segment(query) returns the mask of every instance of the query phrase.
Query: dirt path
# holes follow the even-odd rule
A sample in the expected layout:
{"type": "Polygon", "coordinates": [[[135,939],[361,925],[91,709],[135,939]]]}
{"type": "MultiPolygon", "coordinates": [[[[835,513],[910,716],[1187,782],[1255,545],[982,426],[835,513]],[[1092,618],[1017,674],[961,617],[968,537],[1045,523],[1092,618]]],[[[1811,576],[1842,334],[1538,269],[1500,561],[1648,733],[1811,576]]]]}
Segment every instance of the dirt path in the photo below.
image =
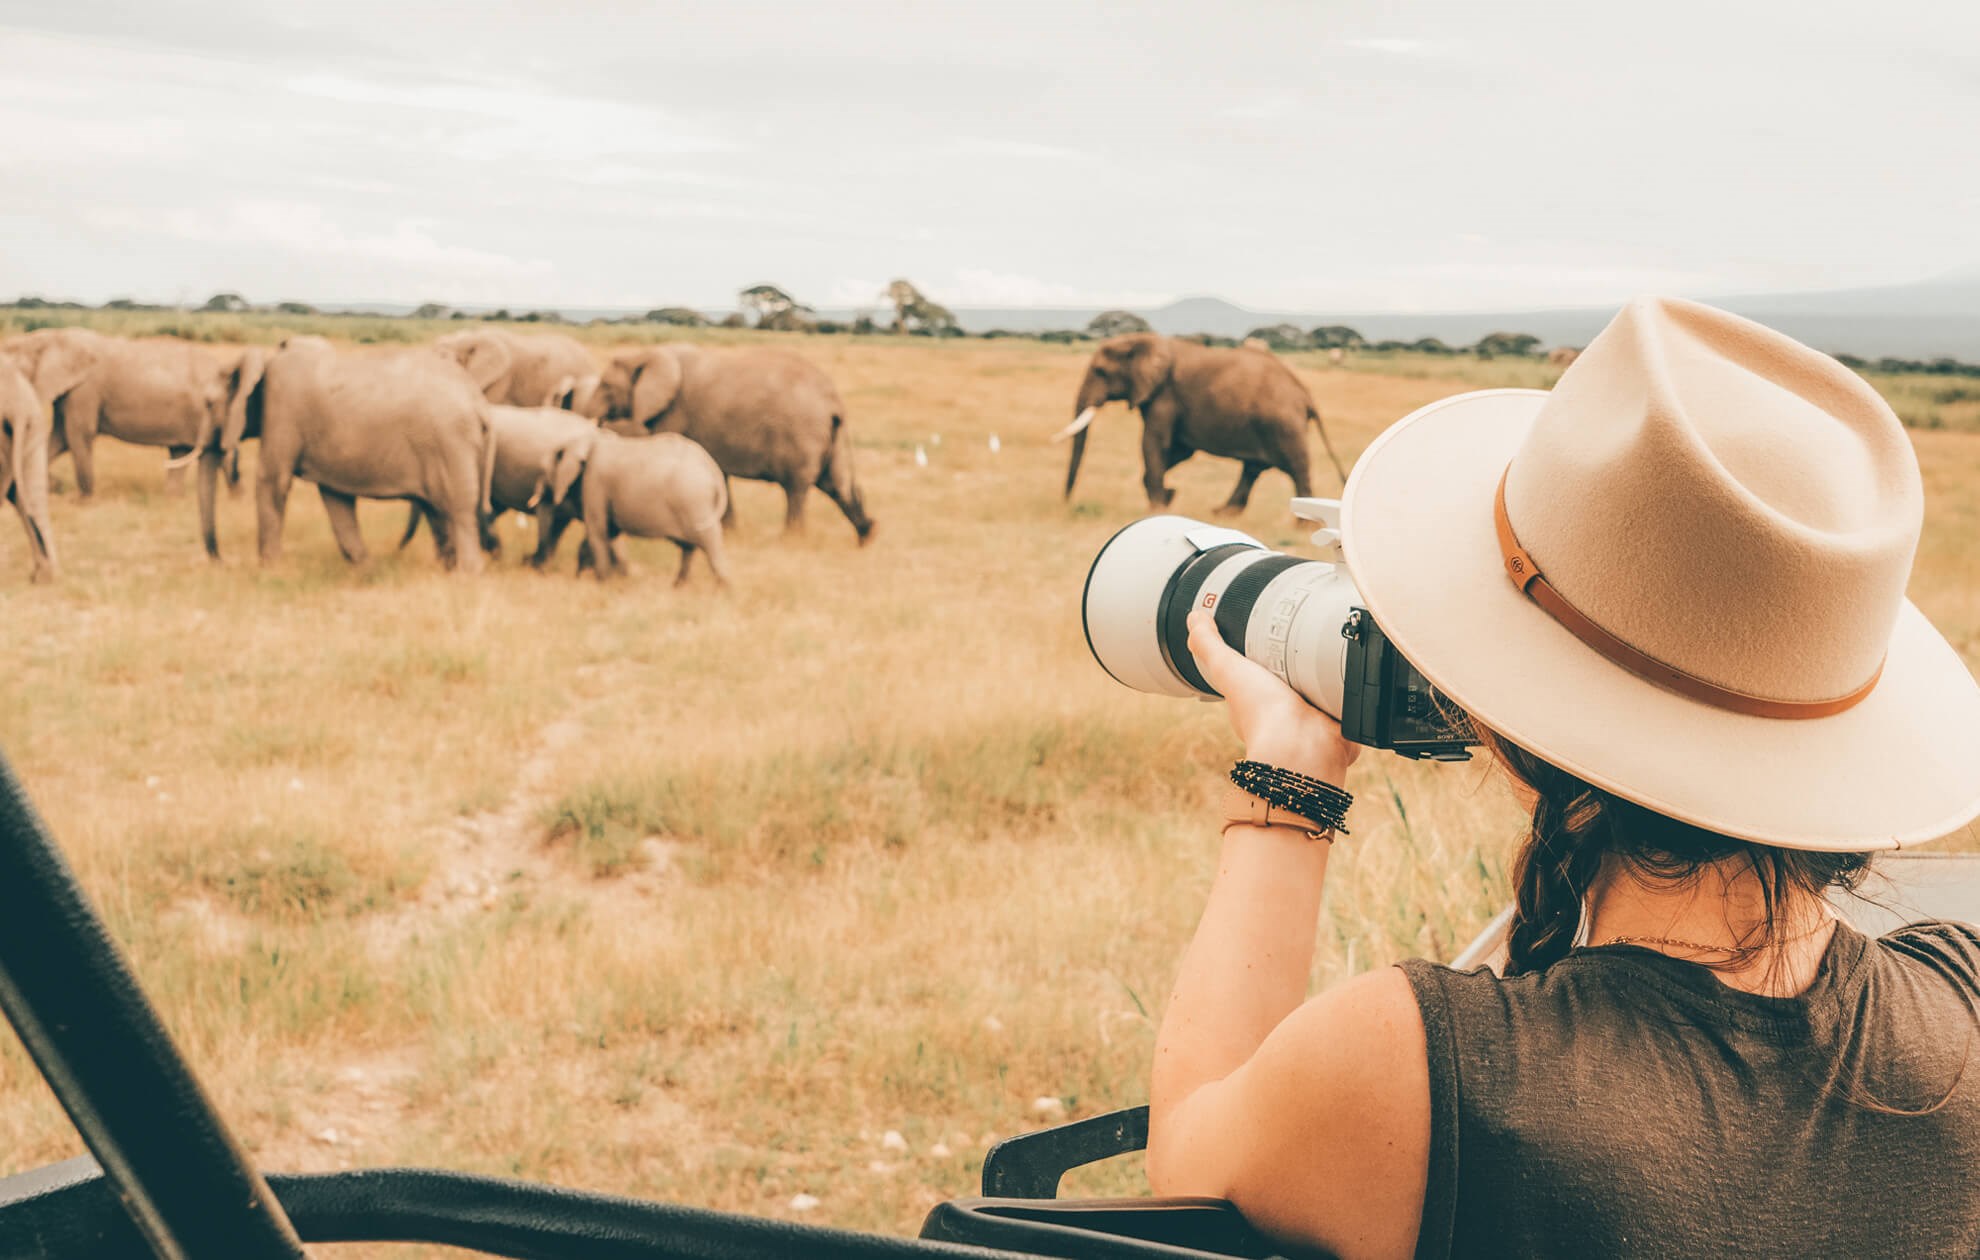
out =
{"type": "MultiPolygon", "coordinates": [[[[371,916],[364,926],[367,949],[383,963],[419,937],[497,909],[507,897],[556,895],[582,900],[593,913],[612,915],[635,906],[646,907],[665,887],[672,863],[673,845],[654,836],[642,843],[640,866],[610,879],[599,879],[545,843],[540,814],[555,798],[560,758],[583,736],[583,721],[565,716],[545,726],[517,770],[511,792],[497,808],[449,821],[433,830],[434,870],[419,890],[392,909],[371,916]]],[[[323,1172],[377,1161],[366,1149],[402,1124],[408,1109],[407,1094],[419,1071],[420,1047],[416,1043],[357,1055],[329,1070],[327,1079],[315,1092],[292,1099],[293,1121],[258,1145],[256,1157],[267,1169],[323,1172]]],[[[300,1068],[297,1075],[307,1081],[311,1069],[300,1068]]]]}

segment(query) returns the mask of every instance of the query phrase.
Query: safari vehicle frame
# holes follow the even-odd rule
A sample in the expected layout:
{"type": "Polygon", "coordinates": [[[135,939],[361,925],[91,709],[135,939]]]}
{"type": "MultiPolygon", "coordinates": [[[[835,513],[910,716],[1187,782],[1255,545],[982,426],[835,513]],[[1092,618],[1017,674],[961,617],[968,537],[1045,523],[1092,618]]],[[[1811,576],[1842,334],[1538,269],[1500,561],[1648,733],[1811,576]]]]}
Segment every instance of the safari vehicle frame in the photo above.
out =
{"type": "MultiPolygon", "coordinates": [[[[981,1196],[938,1204],[915,1239],[860,1233],[435,1169],[404,1168],[263,1176],[246,1157],[155,1014],[127,963],[4,759],[0,757],[0,1004],[92,1153],[0,1179],[0,1258],[300,1257],[304,1242],[428,1242],[528,1260],[633,1260],[634,1256],[726,1260],[797,1256],[850,1260],[922,1257],[1091,1257],[1097,1260],[1272,1256],[1273,1250],[1226,1201],[1206,1198],[1059,1200],[1057,1187],[1069,1169],[1145,1147],[1148,1117],[1145,1106],[1084,1119],[1004,1141],[986,1155],[981,1196]]],[[[1876,931],[1909,917],[1980,918],[1980,855],[1902,856],[1884,862],[1891,894],[1844,907],[1860,926],[1876,931]]],[[[1456,961],[1483,964],[1503,942],[1504,914],[1456,961]]]]}

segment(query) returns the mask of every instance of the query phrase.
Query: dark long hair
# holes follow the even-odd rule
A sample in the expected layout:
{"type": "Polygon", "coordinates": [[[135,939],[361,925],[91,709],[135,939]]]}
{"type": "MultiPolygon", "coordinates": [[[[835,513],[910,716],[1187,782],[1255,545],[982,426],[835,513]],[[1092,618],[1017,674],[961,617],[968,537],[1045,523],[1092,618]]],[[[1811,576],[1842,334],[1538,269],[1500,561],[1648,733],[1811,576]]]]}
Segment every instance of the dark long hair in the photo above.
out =
{"type": "MultiPolygon", "coordinates": [[[[1567,955],[1579,930],[1584,900],[1608,855],[1623,859],[1628,876],[1673,887],[1697,880],[1707,867],[1731,857],[1743,860],[1763,890],[1763,911],[1760,920],[1718,958],[1693,960],[1712,968],[1730,968],[1754,958],[1778,940],[1782,907],[1792,898],[1824,895],[1839,888],[1854,894],[1870,872],[1869,853],[1794,850],[1742,841],[1672,819],[1595,787],[1478,725],[1479,739],[1506,773],[1531,790],[1535,798],[1529,833],[1514,862],[1515,908],[1508,938],[1507,976],[1543,970],[1567,955]]],[[[1840,1034],[1832,1048],[1835,1072],[1824,1079],[1854,1105],[1894,1117],[1934,1114],[1956,1097],[1980,1040],[1980,1002],[1963,992],[1959,994],[1974,1022],[1950,1083],[1934,1102],[1912,1109],[1881,1100],[1866,1081],[1861,1051],[1840,1034]]]]}
{"type": "Polygon", "coordinates": [[[1745,863],[1763,889],[1762,919],[1708,966],[1732,966],[1762,953],[1778,939],[1781,912],[1790,902],[1840,887],[1853,892],[1869,872],[1869,854],[1805,851],[1748,843],[1675,820],[1600,789],[1481,727],[1478,735],[1503,769],[1535,794],[1530,829],[1514,865],[1515,909],[1509,933],[1507,975],[1543,970],[1566,955],[1576,939],[1586,896],[1609,855],[1623,860],[1630,876],[1672,887],[1697,880],[1706,868],[1732,857],[1745,863]]]}

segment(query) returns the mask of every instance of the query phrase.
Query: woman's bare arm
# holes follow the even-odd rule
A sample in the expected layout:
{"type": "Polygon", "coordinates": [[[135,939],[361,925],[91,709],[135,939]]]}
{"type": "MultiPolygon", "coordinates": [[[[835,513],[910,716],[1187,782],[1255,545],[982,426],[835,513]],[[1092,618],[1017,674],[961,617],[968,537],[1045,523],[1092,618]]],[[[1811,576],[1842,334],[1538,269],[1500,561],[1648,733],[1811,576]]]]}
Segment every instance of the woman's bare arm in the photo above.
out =
{"type": "MultiPolygon", "coordinates": [[[[1225,832],[1218,875],[1159,1031],[1151,1087],[1150,1182],[1158,1194],[1198,1194],[1229,1198],[1257,1225],[1286,1240],[1323,1246],[1342,1256],[1407,1256],[1414,1245],[1424,1192],[1429,1146],[1428,1072],[1421,1019],[1404,977],[1392,968],[1362,976],[1304,1002],[1329,846],[1292,829],[1233,826],[1225,832]]],[[[1248,756],[1340,783],[1357,750],[1340,737],[1338,724],[1312,708],[1271,674],[1227,648],[1201,614],[1192,620],[1191,648],[1209,681],[1225,696],[1248,756]]]]}

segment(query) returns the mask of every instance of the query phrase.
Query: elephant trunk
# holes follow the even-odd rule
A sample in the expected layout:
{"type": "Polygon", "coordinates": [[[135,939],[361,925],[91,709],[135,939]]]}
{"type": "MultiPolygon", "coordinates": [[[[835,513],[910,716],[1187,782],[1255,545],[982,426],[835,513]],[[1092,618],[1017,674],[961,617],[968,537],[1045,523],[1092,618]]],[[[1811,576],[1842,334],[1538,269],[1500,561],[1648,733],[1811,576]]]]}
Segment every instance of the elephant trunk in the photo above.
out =
{"type": "Polygon", "coordinates": [[[1109,383],[1097,372],[1089,370],[1083,380],[1074,404],[1075,417],[1071,423],[1054,435],[1054,442],[1071,437],[1073,443],[1070,455],[1064,492],[1065,497],[1070,498],[1088,437],[1088,430],[1099,408],[1109,401],[1109,383]]]}

